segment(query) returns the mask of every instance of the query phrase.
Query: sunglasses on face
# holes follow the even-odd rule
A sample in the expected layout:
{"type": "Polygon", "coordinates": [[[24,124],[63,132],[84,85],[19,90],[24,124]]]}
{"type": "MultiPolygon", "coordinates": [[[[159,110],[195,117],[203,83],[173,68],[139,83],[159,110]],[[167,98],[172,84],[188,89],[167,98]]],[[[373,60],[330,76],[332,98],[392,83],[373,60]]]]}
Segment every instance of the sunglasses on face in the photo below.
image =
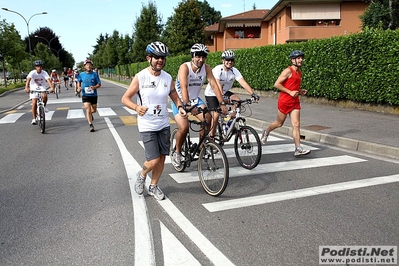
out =
{"type": "Polygon", "coordinates": [[[232,62],[236,61],[234,60],[236,59],[225,59],[225,61],[232,62]]]}
{"type": "Polygon", "coordinates": [[[164,56],[155,56],[154,54],[153,58],[157,60],[162,59],[160,60],[165,60],[166,57],[164,56]]]}

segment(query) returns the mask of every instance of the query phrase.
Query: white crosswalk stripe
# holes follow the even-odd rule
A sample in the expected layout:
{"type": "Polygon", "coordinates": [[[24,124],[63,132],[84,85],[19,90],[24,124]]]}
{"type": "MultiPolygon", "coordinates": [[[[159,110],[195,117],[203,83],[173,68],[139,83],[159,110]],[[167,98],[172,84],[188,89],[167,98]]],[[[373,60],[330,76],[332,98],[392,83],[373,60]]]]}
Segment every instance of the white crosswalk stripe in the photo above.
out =
{"type": "Polygon", "coordinates": [[[68,110],[67,119],[74,119],[81,118],[85,118],[85,115],[83,109],[70,109],[72,110],[68,110]]]}
{"type": "Polygon", "coordinates": [[[14,123],[25,113],[16,113],[12,114],[9,114],[4,117],[0,119],[0,124],[5,124],[14,123]]]}

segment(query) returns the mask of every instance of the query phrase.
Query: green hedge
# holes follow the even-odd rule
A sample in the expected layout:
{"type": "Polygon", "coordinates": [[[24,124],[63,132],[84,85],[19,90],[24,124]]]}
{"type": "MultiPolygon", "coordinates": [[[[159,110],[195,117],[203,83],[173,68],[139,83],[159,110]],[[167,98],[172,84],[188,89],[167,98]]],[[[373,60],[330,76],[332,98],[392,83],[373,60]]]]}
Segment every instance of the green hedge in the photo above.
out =
{"type": "MultiPolygon", "coordinates": [[[[237,60],[235,64],[250,85],[256,90],[276,90],[273,86],[275,81],[283,69],[290,64],[289,55],[292,50],[301,49],[305,54],[305,60],[302,68],[303,74],[302,88],[307,89],[309,97],[321,97],[331,100],[349,100],[361,103],[367,103],[387,105],[399,105],[399,65],[396,61],[399,57],[399,31],[368,29],[361,33],[297,43],[291,43],[279,45],[272,45],[235,50],[237,60]]],[[[190,60],[190,55],[167,58],[167,64],[164,70],[176,77],[180,64],[190,60]]],[[[147,62],[116,67],[116,74],[133,76],[140,70],[148,66],[147,62]]],[[[207,63],[213,67],[221,62],[221,52],[214,52],[208,56],[207,63]]]]}

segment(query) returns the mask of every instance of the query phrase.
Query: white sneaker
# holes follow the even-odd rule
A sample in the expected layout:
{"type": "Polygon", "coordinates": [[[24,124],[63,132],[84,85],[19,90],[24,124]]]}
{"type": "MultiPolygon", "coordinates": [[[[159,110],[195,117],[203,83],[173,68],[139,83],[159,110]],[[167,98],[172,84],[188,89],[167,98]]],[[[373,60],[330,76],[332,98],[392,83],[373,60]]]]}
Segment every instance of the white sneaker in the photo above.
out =
{"type": "Polygon", "coordinates": [[[297,147],[295,151],[294,156],[300,156],[309,154],[312,151],[304,149],[303,148],[299,146],[300,147],[297,147]]]}
{"type": "Polygon", "coordinates": [[[265,130],[264,129],[261,139],[262,144],[266,144],[267,142],[268,135],[267,135],[265,130]]]}
{"type": "Polygon", "coordinates": [[[36,119],[32,119],[31,125],[32,124],[33,125],[37,125],[37,123],[36,119]]]}
{"type": "Polygon", "coordinates": [[[174,166],[179,167],[180,167],[181,163],[181,154],[175,153],[173,155],[173,160],[172,162],[174,166]]]}
{"type": "Polygon", "coordinates": [[[46,113],[50,112],[48,111],[50,110],[46,107],[44,107],[45,114],[46,113]]]}

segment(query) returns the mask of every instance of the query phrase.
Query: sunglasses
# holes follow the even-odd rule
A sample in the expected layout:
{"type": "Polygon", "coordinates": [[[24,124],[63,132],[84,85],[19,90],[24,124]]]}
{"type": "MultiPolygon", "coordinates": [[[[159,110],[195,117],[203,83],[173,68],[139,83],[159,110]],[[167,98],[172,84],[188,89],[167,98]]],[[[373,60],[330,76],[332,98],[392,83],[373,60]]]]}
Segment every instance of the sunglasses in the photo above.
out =
{"type": "Polygon", "coordinates": [[[234,59],[225,58],[225,61],[229,61],[234,62],[236,60],[234,59]]]}
{"type": "Polygon", "coordinates": [[[155,56],[154,54],[153,58],[157,60],[161,59],[164,60],[167,58],[164,56],[155,56]]]}

